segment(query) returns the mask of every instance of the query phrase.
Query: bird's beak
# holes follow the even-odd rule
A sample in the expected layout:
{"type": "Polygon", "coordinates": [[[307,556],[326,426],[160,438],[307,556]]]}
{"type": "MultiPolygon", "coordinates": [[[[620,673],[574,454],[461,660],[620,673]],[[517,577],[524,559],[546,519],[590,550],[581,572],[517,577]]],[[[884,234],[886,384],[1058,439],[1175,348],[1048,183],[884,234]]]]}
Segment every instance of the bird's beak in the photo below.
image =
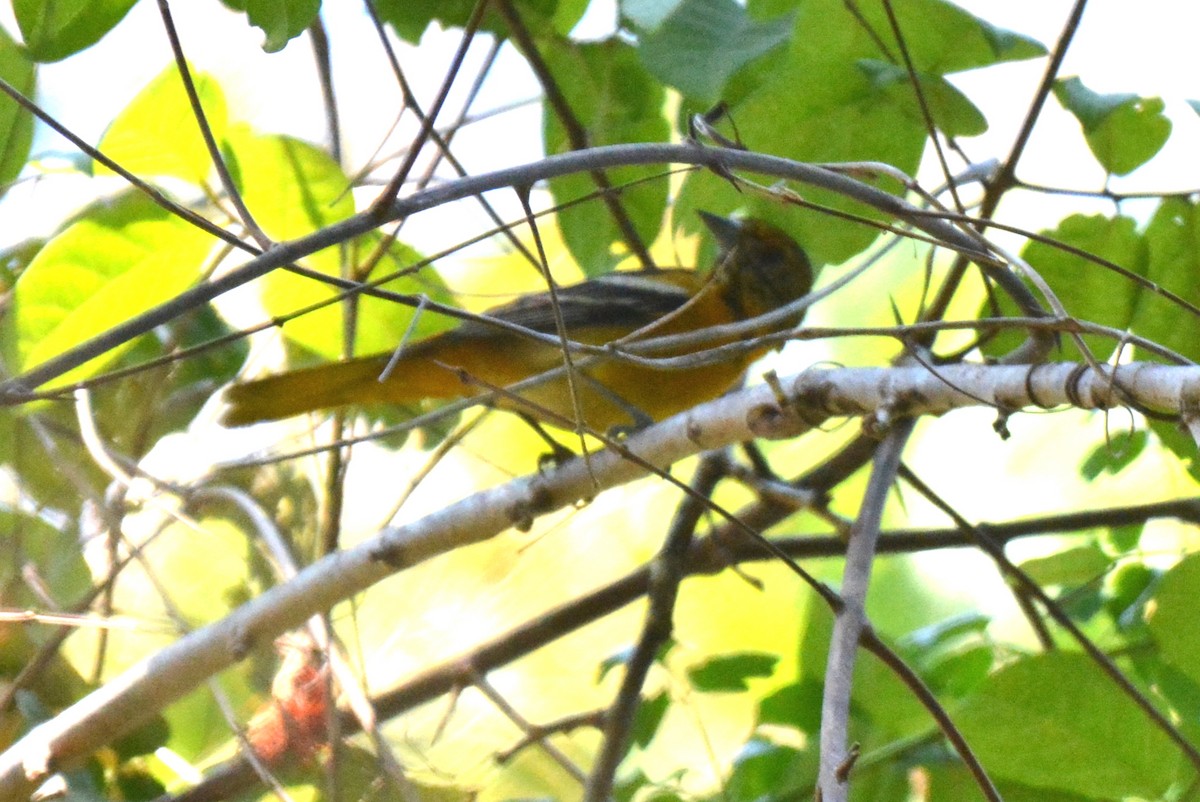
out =
{"type": "Polygon", "coordinates": [[[699,215],[716,239],[722,250],[730,250],[737,244],[741,231],[742,225],[741,221],[731,218],[719,216],[702,210],[698,210],[699,215]]]}

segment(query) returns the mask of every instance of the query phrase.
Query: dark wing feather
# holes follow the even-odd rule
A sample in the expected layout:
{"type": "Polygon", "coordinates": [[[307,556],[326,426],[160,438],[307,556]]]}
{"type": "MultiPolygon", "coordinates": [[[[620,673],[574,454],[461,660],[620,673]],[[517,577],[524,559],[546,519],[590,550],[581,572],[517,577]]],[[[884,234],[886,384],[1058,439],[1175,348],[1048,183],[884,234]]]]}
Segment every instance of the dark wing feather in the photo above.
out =
{"type": "MultiPolygon", "coordinates": [[[[610,274],[558,290],[557,295],[562,316],[568,332],[582,326],[604,326],[638,328],[675,310],[688,300],[690,294],[684,288],[662,279],[663,271],[635,271],[610,274]]],[[[542,333],[555,333],[555,320],[549,293],[544,292],[523,297],[511,303],[488,310],[487,315],[542,333]]],[[[452,333],[467,338],[494,333],[497,329],[483,322],[469,320],[452,333]]]]}

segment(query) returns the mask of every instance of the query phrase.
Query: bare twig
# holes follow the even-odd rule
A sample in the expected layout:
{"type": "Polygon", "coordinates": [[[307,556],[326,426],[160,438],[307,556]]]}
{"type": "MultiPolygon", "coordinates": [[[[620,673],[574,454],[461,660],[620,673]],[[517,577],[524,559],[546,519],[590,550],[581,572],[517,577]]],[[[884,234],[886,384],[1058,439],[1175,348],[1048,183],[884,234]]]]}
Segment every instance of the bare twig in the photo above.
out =
{"type": "Polygon", "coordinates": [[[865,612],[865,601],[886,499],[895,479],[902,452],[914,425],[912,419],[902,419],[892,424],[877,454],[867,489],[849,539],[841,593],[841,606],[837,609],[825,676],[820,733],[820,763],[818,786],[825,802],[840,802],[848,797],[849,779],[841,769],[849,746],[850,705],[857,651],[867,622],[865,612]]]}
{"type": "Polygon", "coordinates": [[[616,771],[627,750],[647,674],[661,648],[672,637],[674,609],[679,586],[687,572],[687,560],[696,527],[707,508],[705,502],[725,473],[725,456],[720,452],[714,452],[701,459],[692,481],[692,488],[698,495],[686,497],[680,504],[649,575],[649,604],[638,642],[625,664],[621,686],[605,718],[603,745],[588,777],[583,800],[587,802],[607,802],[611,793],[616,771]]]}

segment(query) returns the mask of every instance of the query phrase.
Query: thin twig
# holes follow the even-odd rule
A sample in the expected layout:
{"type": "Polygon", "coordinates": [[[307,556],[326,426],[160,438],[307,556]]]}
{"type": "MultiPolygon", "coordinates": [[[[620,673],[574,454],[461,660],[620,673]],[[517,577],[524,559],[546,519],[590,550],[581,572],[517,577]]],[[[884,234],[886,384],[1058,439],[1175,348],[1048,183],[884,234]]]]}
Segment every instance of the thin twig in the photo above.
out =
{"type": "Polygon", "coordinates": [[[230,173],[209,124],[193,80],[170,10],[168,0],[158,0],[158,5],[176,65],[191,107],[192,113],[226,195],[234,205],[241,223],[263,251],[271,247],[272,241],[258,225],[242,198],[230,173]]]}
{"type": "MultiPolygon", "coordinates": [[[[589,148],[589,136],[575,114],[540,52],[537,44],[511,0],[496,0],[497,10],[508,25],[510,35],[521,51],[545,92],[546,98],[567,135],[568,140],[575,151],[589,148]]],[[[654,260],[625,209],[609,178],[603,171],[597,169],[590,172],[593,181],[601,191],[601,197],[631,252],[636,256],[644,269],[652,269],[655,265],[654,260]]]]}
{"type": "MultiPolygon", "coordinates": [[[[538,729],[525,719],[496,689],[481,672],[472,671],[472,683],[511,721],[528,736],[538,729]]],[[[587,779],[582,770],[561,751],[547,740],[543,738],[537,740],[538,745],[550,758],[582,785],[587,779]]]]}
{"type": "Polygon", "coordinates": [[[847,775],[841,769],[849,747],[849,726],[854,667],[860,641],[866,628],[865,601],[886,499],[895,479],[902,452],[914,425],[913,419],[901,419],[892,425],[877,453],[866,491],[848,543],[841,593],[841,605],[835,609],[836,615],[826,667],[820,731],[820,753],[818,783],[823,802],[841,802],[848,797],[849,784],[847,775]]]}
{"type": "MultiPolygon", "coordinates": [[[[927,218],[905,201],[866,184],[822,168],[746,151],[686,145],[639,144],[604,147],[547,157],[532,164],[459,179],[395,201],[384,219],[397,219],[465,197],[506,186],[526,186],[541,179],[604,167],[674,161],[769,173],[830,189],[902,218],[940,239],[949,247],[960,248],[989,260],[986,246],[943,221],[927,218]]],[[[368,210],[292,241],[284,242],[219,278],[180,293],[169,300],[82,343],[16,377],[0,382],[0,404],[23,400],[26,392],[116,347],[277,268],[290,265],[309,254],[366,233],[381,222],[379,215],[368,210]]],[[[1009,275],[1016,291],[1032,296],[1016,277],[999,270],[996,278],[1009,275]]]]}
{"type": "Polygon", "coordinates": [[[1000,794],[960,731],[953,723],[945,709],[915,671],[910,667],[868,627],[863,633],[861,646],[886,664],[897,677],[901,679],[937,722],[940,730],[946,736],[966,765],[981,792],[989,802],[1003,802],[1000,794]]]}
{"type": "Polygon", "coordinates": [[[317,70],[326,122],[326,128],[330,154],[334,161],[340,164],[342,160],[342,145],[339,108],[337,103],[333,83],[330,44],[323,20],[318,13],[308,28],[309,37],[317,70]]]}
{"type": "MultiPolygon", "coordinates": [[[[412,143],[404,160],[373,205],[370,211],[380,222],[388,218],[388,207],[395,201],[424,145],[435,132],[434,128],[435,122],[454,82],[488,5],[489,0],[477,0],[464,26],[459,45],[447,68],[441,85],[427,114],[420,116],[421,126],[412,143]]],[[[385,48],[392,57],[394,70],[402,76],[389,43],[385,42],[385,48]]],[[[372,2],[366,3],[372,18],[379,26],[379,20],[372,2]]]]}
{"type": "Polygon", "coordinates": [[[972,525],[917,476],[906,469],[903,473],[904,480],[954,520],[956,524],[975,537],[982,550],[995,561],[1003,575],[1039,602],[1053,620],[1063,627],[1096,664],[1145,715],[1150,721],[1176,744],[1193,767],[1200,768],[1200,749],[1128,679],[1114,661],[1097,646],[1075,623],[1060,605],[1052,598],[1025,572],[1008,558],[1001,544],[993,536],[989,526],[972,525]]]}
{"type": "Polygon", "coordinates": [[[961,213],[965,208],[959,195],[957,187],[938,136],[938,129],[929,106],[919,75],[914,64],[894,9],[892,0],[884,0],[883,6],[889,22],[918,104],[925,126],[956,209],[961,213]]]}
{"type": "MultiPolygon", "coordinates": [[[[1027,146],[1035,125],[1051,92],[1068,49],[1077,31],[1087,0],[1076,0],[1048,62],[1009,154],[985,184],[985,193],[980,205],[980,218],[989,219],[993,217],[1002,197],[1014,185],[1016,168],[1027,146]]],[[[924,319],[937,319],[944,315],[965,274],[967,261],[959,256],[955,261],[924,319]]]]}
{"type": "Polygon", "coordinates": [[[726,457],[718,451],[701,459],[691,483],[694,493],[681,501],[654,564],[649,571],[649,603],[638,642],[625,664],[621,686],[605,718],[603,745],[587,779],[583,802],[608,802],[617,769],[626,752],[641,700],[642,689],[649,671],[663,645],[670,639],[673,629],[673,617],[679,586],[687,572],[687,560],[697,525],[707,508],[706,502],[725,473],[726,457]]]}
{"type": "MultiPolygon", "coordinates": [[[[450,142],[457,123],[451,126],[444,137],[434,125],[434,120],[423,111],[407,79],[381,20],[376,12],[372,3],[367,3],[368,12],[402,94],[404,106],[411,109],[423,127],[429,126],[429,137],[437,147],[438,158],[444,157],[460,177],[464,177],[469,173],[451,150],[450,142]]],[[[515,248],[520,253],[532,264],[536,265],[536,259],[522,241],[502,221],[499,215],[481,192],[474,196],[487,216],[515,248]]],[[[414,154],[424,142],[419,135],[406,149],[410,154],[414,154]]],[[[407,172],[417,156],[413,155],[405,161],[409,164],[407,172]]],[[[469,42],[464,31],[464,39],[460,49],[469,42]]],[[[424,188],[424,182],[419,185],[424,188]]]]}

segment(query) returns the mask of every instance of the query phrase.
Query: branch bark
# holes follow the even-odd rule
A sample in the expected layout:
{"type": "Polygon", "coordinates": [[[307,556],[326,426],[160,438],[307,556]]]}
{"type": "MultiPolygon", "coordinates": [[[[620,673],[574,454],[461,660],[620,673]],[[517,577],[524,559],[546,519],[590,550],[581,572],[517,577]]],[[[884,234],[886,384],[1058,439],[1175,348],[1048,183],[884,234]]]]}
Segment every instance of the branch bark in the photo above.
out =
{"type": "Polygon", "coordinates": [[[1082,365],[1060,363],[1035,366],[948,365],[933,373],[924,368],[814,369],[779,383],[780,398],[768,386],[757,386],[698,407],[631,436],[625,445],[638,464],[611,449],[590,455],[590,465],[576,459],[545,475],[530,475],[474,495],[410,525],[387,529],[358,547],[329,555],[300,572],[294,579],[263,594],[215,624],[188,635],[38,727],[0,755],[0,800],[23,799],[53,771],[77,762],[241,658],[253,643],[267,641],[373,585],[392,573],[452,549],[489,538],[506,529],[648,474],[647,465],[663,469],[688,456],[757,437],[795,437],[835,416],[874,415],[879,409],[892,416],[938,415],[955,408],[990,405],[1006,415],[1028,406],[1072,405],[1087,408],[1107,408],[1125,403],[1191,416],[1200,406],[1200,368],[1135,363],[1099,374],[1082,365]]]}

